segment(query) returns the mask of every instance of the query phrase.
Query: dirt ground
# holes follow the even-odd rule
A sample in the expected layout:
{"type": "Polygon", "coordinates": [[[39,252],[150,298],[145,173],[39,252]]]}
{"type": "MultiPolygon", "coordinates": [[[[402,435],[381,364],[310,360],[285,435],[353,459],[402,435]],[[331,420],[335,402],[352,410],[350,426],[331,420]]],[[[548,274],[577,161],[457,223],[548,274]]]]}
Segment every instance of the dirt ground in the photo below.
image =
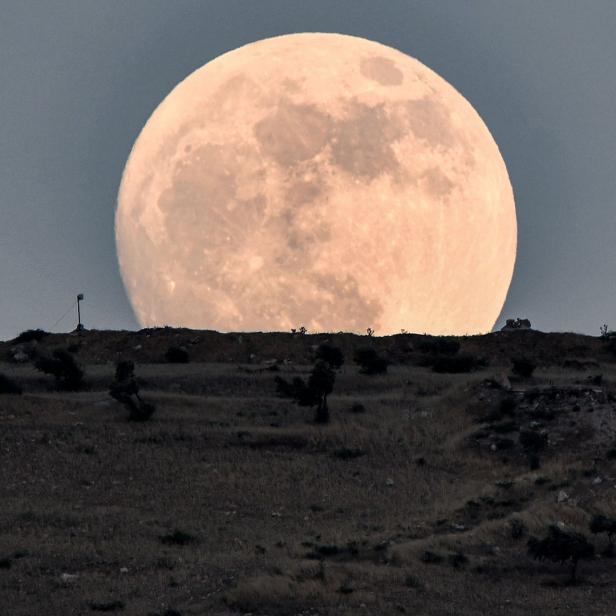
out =
{"type": "Polygon", "coordinates": [[[523,331],[459,338],[460,351],[481,360],[470,373],[435,373],[426,360],[434,350],[434,338],[408,335],[381,338],[349,335],[222,334],[165,328],[138,332],[94,332],[49,336],[26,350],[40,356],[56,348],[69,348],[86,372],[86,388],[76,392],[55,391],[53,378],[38,372],[30,362],[11,362],[17,344],[0,342],[0,371],[23,387],[23,395],[0,395],[0,615],[22,616],[112,613],[131,615],[367,615],[412,614],[416,616],[574,614],[611,616],[616,613],[616,559],[605,555],[608,537],[589,533],[589,521],[595,513],[616,517],[616,355],[601,338],[523,331]],[[276,395],[275,377],[308,376],[317,345],[326,340],[346,355],[329,399],[331,423],[315,425],[312,410],[276,395]],[[542,536],[550,523],[585,534],[595,547],[596,557],[580,562],[578,583],[567,585],[568,565],[529,559],[526,546],[529,536],[542,536]],[[116,360],[134,359],[143,397],[157,406],[151,421],[128,422],[126,409],[108,395],[116,360]],[[359,347],[373,347],[391,362],[386,375],[361,375],[352,358],[359,347]],[[518,436],[525,429],[547,434],[548,444],[534,470],[518,436]],[[538,364],[532,378],[513,377],[511,359],[522,356],[538,364]],[[185,364],[165,363],[164,353],[171,344],[184,347],[192,360],[185,364]]]}

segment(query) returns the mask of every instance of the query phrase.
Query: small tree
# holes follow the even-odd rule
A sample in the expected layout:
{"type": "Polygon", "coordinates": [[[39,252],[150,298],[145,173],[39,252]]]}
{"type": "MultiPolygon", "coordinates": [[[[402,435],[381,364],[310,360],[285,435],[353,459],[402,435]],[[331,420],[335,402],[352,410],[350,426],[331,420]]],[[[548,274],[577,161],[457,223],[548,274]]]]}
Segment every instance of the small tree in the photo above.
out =
{"type": "Polygon", "coordinates": [[[63,390],[73,391],[81,389],[83,386],[84,372],[77,363],[71,353],[64,349],[57,349],[52,352],[52,357],[41,357],[35,363],[35,367],[44,373],[53,375],[56,380],[56,389],[63,390]]]}
{"type": "Polygon", "coordinates": [[[149,419],[155,411],[155,406],[151,403],[144,401],[139,394],[139,386],[134,375],[134,363],[129,360],[121,361],[116,364],[115,379],[111,385],[109,391],[110,396],[124,405],[129,411],[129,421],[145,421],[149,419]]]}
{"type": "Polygon", "coordinates": [[[521,430],[519,436],[519,441],[527,455],[529,460],[529,464],[532,470],[539,468],[540,464],[540,453],[544,451],[548,444],[548,435],[542,432],[538,432],[534,430],[521,430]]]}
{"type": "Polygon", "coordinates": [[[281,377],[277,376],[275,380],[278,394],[282,396],[292,398],[295,402],[301,406],[316,406],[315,417],[315,423],[328,423],[329,419],[329,411],[327,401],[327,396],[332,392],[335,379],[335,373],[326,361],[318,360],[315,364],[310,375],[307,383],[300,377],[296,377],[290,382],[281,377]]]}
{"type": "Polygon", "coordinates": [[[616,534],[616,519],[607,517],[602,515],[594,515],[590,523],[590,530],[592,534],[607,533],[609,543],[604,555],[612,556],[614,551],[614,537],[616,534]]]}
{"type": "Polygon", "coordinates": [[[335,379],[335,373],[327,362],[320,360],[316,362],[308,381],[308,390],[312,392],[313,398],[316,400],[317,406],[315,414],[315,421],[318,423],[329,423],[329,411],[327,401],[327,397],[333,390],[335,379]]]}
{"type": "Polygon", "coordinates": [[[344,363],[344,356],[342,352],[339,348],[323,343],[317,349],[315,355],[316,359],[326,361],[333,369],[339,369],[344,363]]]}
{"type": "Polygon", "coordinates": [[[360,374],[373,375],[386,373],[389,361],[378,354],[374,348],[363,348],[357,350],[354,354],[354,362],[360,366],[360,374]]]}
{"type": "Polygon", "coordinates": [[[547,536],[542,539],[531,537],[528,541],[527,546],[529,555],[537,560],[549,560],[563,564],[570,560],[571,566],[569,582],[575,583],[578,562],[583,559],[591,559],[594,555],[594,549],[593,545],[589,543],[585,536],[579,533],[563,531],[555,525],[549,525],[547,536]]]}

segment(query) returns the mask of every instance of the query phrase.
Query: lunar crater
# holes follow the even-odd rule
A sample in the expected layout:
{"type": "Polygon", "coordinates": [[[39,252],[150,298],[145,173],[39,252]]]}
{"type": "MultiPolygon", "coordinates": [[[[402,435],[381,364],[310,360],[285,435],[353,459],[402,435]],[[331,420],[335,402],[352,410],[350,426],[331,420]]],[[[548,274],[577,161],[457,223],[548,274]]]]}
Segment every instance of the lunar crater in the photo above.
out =
{"type": "Polygon", "coordinates": [[[390,58],[378,56],[362,59],[360,65],[360,71],[362,75],[384,86],[397,86],[403,83],[404,77],[403,73],[390,58]]]}

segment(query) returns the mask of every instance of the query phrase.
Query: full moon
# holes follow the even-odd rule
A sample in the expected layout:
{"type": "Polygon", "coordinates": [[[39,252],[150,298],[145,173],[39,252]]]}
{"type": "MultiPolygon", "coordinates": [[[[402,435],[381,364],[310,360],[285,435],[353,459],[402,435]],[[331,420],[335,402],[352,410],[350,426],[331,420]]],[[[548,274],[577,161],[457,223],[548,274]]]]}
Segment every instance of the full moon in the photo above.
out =
{"type": "Polygon", "coordinates": [[[500,313],[511,281],[516,254],[517,230],[513,194],[504,161],[490,132],[469,102],[440,76],[415,59],[395,49],[361,38],[336,34],[310,33],[281,36],[254,42],[215,58],[180,82],[154,111],[137,139],[124,170],[116,213],[116,237],[121,274],[136,315],[142,326],[170,325],[224,331],[277,331],[304,326],[311,332],[336,331],[364,332],[370,327],[380,336],[405,331],[435,334],[470,334],[490,331],[500,313]]]}

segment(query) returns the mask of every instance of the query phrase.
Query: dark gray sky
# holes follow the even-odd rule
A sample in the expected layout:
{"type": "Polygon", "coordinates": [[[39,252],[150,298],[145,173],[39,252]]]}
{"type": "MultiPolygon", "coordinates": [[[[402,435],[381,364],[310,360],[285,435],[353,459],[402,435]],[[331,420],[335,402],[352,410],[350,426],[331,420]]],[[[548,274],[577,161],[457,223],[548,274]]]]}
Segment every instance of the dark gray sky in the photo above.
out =
{"type": "MultiPolygon", "coordinates": [[[[59,0],[52,2],[4,0],[0,25],[0,340],[31,327],[51,328],[79,292],[85,292],[84,319],[88,328],[138,328],[119,275],[114,236],[115,201],[123,168],[136,136],[153,110],[179,81],[212,58],[248,42],[280,34],[309,31],[336,32],[365,37],[396,48],[416,58],[445,78],[471,102],[491,131],[506,161],[516,198],[518,221],[518,258],[509,296],[497,327],[508,316],[527,316],[537,328],[547,331],[576,331],[597,334],[604,321],[616,328],[616,5],[613,0],[504,0],[376,1],[372,0],[172,0],[59,0]]],[[[68,317],[56,329],[66,331],[75,325],[68,317]]]]}

